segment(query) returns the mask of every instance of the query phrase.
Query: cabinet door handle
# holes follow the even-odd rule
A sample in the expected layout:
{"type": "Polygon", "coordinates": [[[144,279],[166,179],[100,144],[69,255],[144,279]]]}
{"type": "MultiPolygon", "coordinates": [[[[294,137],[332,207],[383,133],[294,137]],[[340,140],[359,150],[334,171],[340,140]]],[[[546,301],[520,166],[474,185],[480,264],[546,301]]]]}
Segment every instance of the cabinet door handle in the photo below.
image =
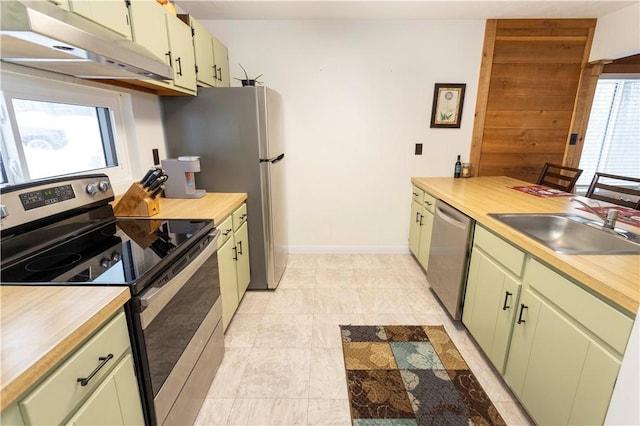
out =
{"type": "Polygon", "coordinates": [[[239,241],[238,244],[239,248],[238,253],[239,255],[243,255],[242,246],[242,241],[239,241]]]}
{"type": "Polygon", "coordinates": [[[222,69],[223,68],[219,67],[218,66],[217,71],[219,71],[219,77],[217,77],[219,81],[222,81],[223,80],[222,75],[222,69]]]}
{"type": "Polygon", "coordinates": [[[247,216],[246,212],[244,215],[243,213],[240,217],[241,220],[244,220],[247,216]]]}
{"type": "Polygon", "coordinates": [[[420,222],[420,213],[418,212],[417,211],[416,216],[415,222],[418,223],[420,222]]]}
{"type": "Polygon", "coordinates": [[[98,360],[102,362],[90,373],[88,377],[84,378],[77,378],[77,382],[80,382],[81,386],[86,386],[89,382],[107,362],[113,358],[113,354],[109,354],[105,357],[99,357],[98,360]]]}
{"type": "Polygon", "coordinates": [[[419,225],[422,226],[423,226],[423,221],[424,215],[420,214],[420,218],[419,225]]]}
{"type": "Polygon", "coordinates": [[[522,319],[522,314],[523,316],[524,309],[528,309],[528,306],[521,304],[520,308],[519,319],[518,318],[517,324],[521,324],[526,322],[526,320],[522,319]]]}
{"type": "Polygon", "coordinates": [[[509,296],[513,296],[511,295],[513,294],[507,291],[505,293],[505,299],[503,305],[502,310],[505,310],[510,309],[510,306],[507,306],[507,303],[509,296]]]}
{"type": "Polygon", "coordinates": [[[428,206],[432,206],[432,203],[428,201],[425,201],[425,204],[428,206]]]}
{"type": "Polygon", "coordinates": [[[238,261],[238,255],[237,248],[235,245],[233,248],[234,254],[233,259],[234,261],[238,261]]]}
{"type": "Polygon", "coordinates": [[[218,79],[217,72],[217,68],[214,64],[212,67],[213,71],[213,76],[216,81],[218,79]]]}
{"type": "Polygon", "coordinates": [[[171,65],[173,64],[171,51],[167,51],[169,52],[165,53],[165,56],[169,58],[168,59],[169,66],[173,66],[171,65]]]}
{"type": "Polygon", "coordinates": [[[225,236],[225,237],[230,233],[232,229],[227,229],[224,233],[223,231],[223,236],[225,236]]]}
{"type": "Polygon", "coordinates": [[[183,75],[182,72],[181,63],[181,59],[179,56],[176,60],[176,61],[178,65],[178,70],[177,75],[181,76],[183,75]]]}

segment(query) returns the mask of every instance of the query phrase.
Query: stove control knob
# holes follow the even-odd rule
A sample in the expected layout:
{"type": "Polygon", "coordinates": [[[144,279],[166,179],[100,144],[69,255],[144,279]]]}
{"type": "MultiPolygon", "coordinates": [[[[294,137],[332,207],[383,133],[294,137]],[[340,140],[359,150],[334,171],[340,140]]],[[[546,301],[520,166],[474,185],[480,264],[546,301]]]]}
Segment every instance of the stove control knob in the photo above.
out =
{"type": "Polygon", "coordinates": [[[98,183],[98,187],[101,192],[105,192],[110,189],[110,185],[109,181],[103,180],[98,183]]]}
{"type": "Polygon", "coordinates": [[[90,195],[95,195],[98,191],[98,184],[96,183],[89,183],[86,188],[86,192],[90,195]]]}
{"type": "Polygon", "coordinates": [[[106,258],[102,258],[100,262],[101,267],[106,268],[110,267],[112,265],[111,260],[112,259],[106,258]]]}
{"type": "Polygon", "coordinates": [[[111,255],[111,260],[115,263],[117,263],[121,258],[121,254],[117,252],[113,252],[111,255]]]}
{"type": "Polygon", "coordinates": [[[0,205],[0,219],[3,219],[9,216],[9,213],[7,207],[4,205],[0,205]]]}

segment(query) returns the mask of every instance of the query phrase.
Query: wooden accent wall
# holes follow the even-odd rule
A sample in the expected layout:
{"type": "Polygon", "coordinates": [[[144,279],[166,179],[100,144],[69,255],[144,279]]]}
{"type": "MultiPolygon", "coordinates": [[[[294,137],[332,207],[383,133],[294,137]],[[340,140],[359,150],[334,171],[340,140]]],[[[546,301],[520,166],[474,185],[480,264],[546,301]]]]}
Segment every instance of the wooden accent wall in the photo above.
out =
{"type": "Polygon", "coordinates": [[[515,20],[487,20],[470,158],[474,176],[505,175],[534,183],[546,161],[562,164],[568,144],[575,103],[583,66],[587,63],[596,22],[595,19],[515,20]]]}

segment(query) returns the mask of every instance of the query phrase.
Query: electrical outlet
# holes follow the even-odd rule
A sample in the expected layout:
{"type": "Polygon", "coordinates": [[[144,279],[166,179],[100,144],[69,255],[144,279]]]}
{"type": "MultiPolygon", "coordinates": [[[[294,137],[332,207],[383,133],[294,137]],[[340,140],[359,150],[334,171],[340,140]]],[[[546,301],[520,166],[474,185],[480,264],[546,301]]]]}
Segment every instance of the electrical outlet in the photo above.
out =
{"type": "Polygon", "coordinates": [[[416,143],[415,146],[415,155],[422,155],[422,151],[423,145],[422,143],[416,143]]]}

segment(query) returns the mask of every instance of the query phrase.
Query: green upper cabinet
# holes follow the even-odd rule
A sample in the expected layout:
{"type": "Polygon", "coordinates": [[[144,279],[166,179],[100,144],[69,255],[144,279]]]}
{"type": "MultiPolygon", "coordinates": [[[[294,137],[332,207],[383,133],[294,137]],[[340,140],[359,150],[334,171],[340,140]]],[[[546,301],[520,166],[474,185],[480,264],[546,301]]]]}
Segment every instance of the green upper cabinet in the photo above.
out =
{"type": "Polygon", "coordinates": [[[176,16],[168,13],[166,15],[167,28],[169,35],[169,40],[171,64],[174,71],[174,84],[179,87],[195,92],[197,90],[196,75],[196,65],[191,32],[191,28],[176,16]]]}
{"type": "Polygon", "coordinates": [[[161,6],[156,0],[133,0],[130,5],[132,23],[133,41],[144,47],[167,64],[171,66],[169,62],[169,37],[167,27],[165,24],[166,9],[161,6]]]}
{"type": "Polygon", "coordinates": [[[195,58],[197,66],[197,81],[200,85],[213,87],[217,85],[217,70],[214,63],[214,50],[213,39],[210,33],[196,20],[189,16],[189,22],[192,29],[194,52],[195,50],[195,58]]]}
{"type": "Polygon", "coordinates": [[[69,8],[72,12],[91,20],[115,32],[130,40],[132,39],[132,32],[130,22],[128,3],[124,0],[68,0],[69,8]]]}
{"type": "Polygon", "coordinates": [[[228,49],[223,44],[207,31],[205,27],[199,22],[189,15],[178,15],[182,20],[190,25],[192,32],[197,74],[197,85],[207,87],[229,87],[230,83],[229,78],[228,49]]]}
{"type": "Polygon", "coordinates": [[[214,64],[216,71],[217,84],[215,85],[218,87],[230,87],[230,73],[229,66],[228,51],[227,47],[214,37],[212,39],[213,43],[214,57],[214,64]]]}
{"type": "Polygon", "coordinates": [[[172,68],[174,73],[173,81],[164,81],[146,80],[134,81],[133,84],[139,85],[158,90],[159,94],[180,92],[186,94],[195,95],[197,90],[194,49],[192,41],[191,28],[180,19],[169,12],[154,0],[131,0],[130,5],[133,34],[133,41],[144,47],[172,68]]]}

